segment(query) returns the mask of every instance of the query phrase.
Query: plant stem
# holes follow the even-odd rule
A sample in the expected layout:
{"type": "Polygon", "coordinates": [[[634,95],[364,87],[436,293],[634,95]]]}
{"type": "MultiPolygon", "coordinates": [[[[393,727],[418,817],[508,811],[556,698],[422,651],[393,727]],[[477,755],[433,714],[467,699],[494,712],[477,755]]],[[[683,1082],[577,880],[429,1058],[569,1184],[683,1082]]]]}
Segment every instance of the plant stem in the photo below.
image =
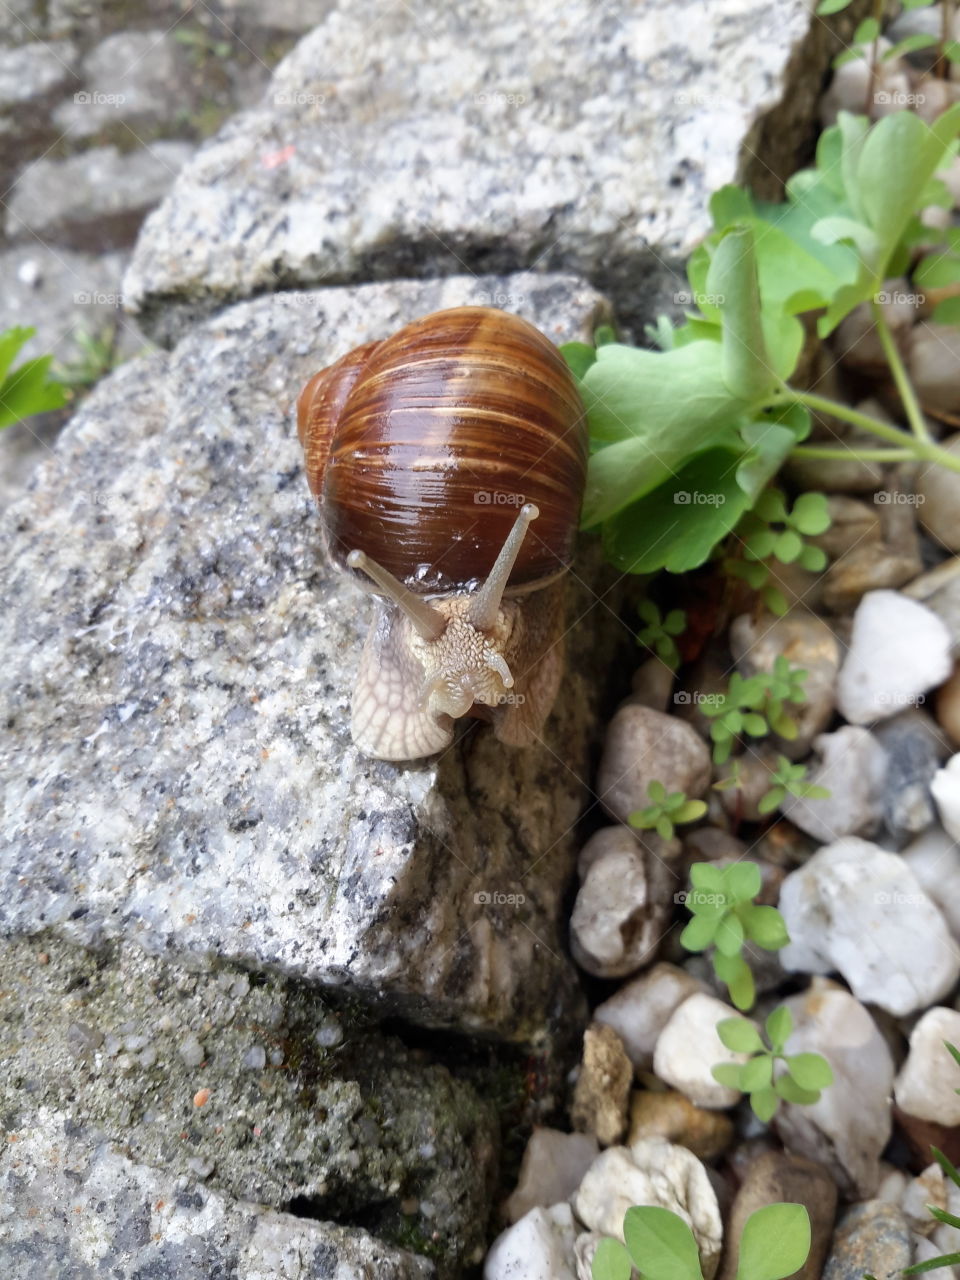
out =
{"type": "Polygon", "coordinates": [[[874,300],[871,307],[879,338],[889,365],[908,420],[914,433],[919,440],[929,443],[931,439],[917,397],[883,313],[882,307],[874,300]]]}
{"type": "Polygon", "coordinates": [[[852,458],[865,461],[872,461],[893,463],[913,460],[915,456],[910,450],[893,448],[885,449],[851,449],[840,447],[798,446],[791,451],[791,457],[815,459],[848,460],[852,458]]]}
{"type": "MultiPolygon", "coordinates": [[[[914,460],[935,461],[949,470],[960,473],[960,456],[944,449],[931,441],[918,438],[844,404],[810,392],[801,392],[784,384],[778,397],[768,407],[781,407],[784,398],[818,412],[832,416],[851,424],[888,442],[914,460]]],[[[858,457],[858,451],[854,448],[842,450],[841,457],[858,457]]]]}

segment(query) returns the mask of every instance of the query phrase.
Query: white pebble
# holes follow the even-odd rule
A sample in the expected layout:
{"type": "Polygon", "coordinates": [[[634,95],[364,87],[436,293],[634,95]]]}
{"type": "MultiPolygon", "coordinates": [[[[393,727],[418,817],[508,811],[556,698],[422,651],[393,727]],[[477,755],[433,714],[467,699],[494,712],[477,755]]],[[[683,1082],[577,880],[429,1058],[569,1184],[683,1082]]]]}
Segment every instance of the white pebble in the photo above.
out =
{"type": "Polygon", "coordinates": [[[916,703],[920,696],[944,681],[952,670],[950,634],[941,619],[925,606],[896,591],[880,590],[866,593],[856,610],[848,653],[839,673],[837,688],[839,710],[852,724],[867,724],[890,717],[916,703]]]}
{"type": "Polygon", "coordinates": [[[946,762],[945,766],[937,771],[931,782],[931,790],[937,805],[943,825],[950,836],[955,840],[960,841],[960,753],[956,753],[946,762]]]}
{"type": "Polygon", "coordinates": [[[699,981],[679,967],[661,961],[622,987],[609,999],[597,1007],[594,1013],[595,1021],[612,1027],[620,1037],[629,1058],[637,1070],[650,1070],[658,1037],[677,1007],[690,996],[704,989],[699,981]]]}
{"type": "Polygon", "coordinates": [[[179,1054],[186,1067],[193,1069],[200,1066],[205,1057],[205,1050],[197,1036],[189,1032],[183,1039],[178,1047],[179,1054]]]}
{"type": "Polygon", "coordinates": [[[750,1055],[732,1051],[722,1044],[716,1032],[716,1024],[723,1019],[738,1016],[734,1008],[711,995],[696,993],[681,1003],[672,1015],[658,1038],[654,1053],[654,1071],[658,1078],[683,1093],[696,1105],[708,1108],[723,1108],[735,1105],[742,1095],[739,1091],[721,1084],[715,1080],[711,1072],[711,1066],[729,1063],[743,1064],[750,1055]]]}
{"type": "Polygon", "coordinates": [[[548,1209],[534,1208],[495,1240],[486,1257],[483,1274],[485,1280],[577,1280],[573,1267],[574,1249],[577,1231],[569,1204],[556,1204],[548,1209]]]}
{"type": "Polygon", "coordinates": [[[822,975],[838,970],[861,1002],[875,1004],[900,1017],[935,1003],[951,989],[960,973],[960,958],[944,918],[902,858],[856,837],[847,837],[819,850],[806,864],[786,877],[781,889],[779,906],[792,941],[779,953],[784,969],[822,975]]]}
{"type": "Polygon", "coordinates": [[[673,879],[663,865],[639,847],[607,853],[592,863],[577,895],[570,923],[570,945],[574,959],[586,972],[599,977],[621,977],[635,972],[653,959],[666,928],[670,885],[673,879]]]}
{"type": "Polygon", "coordinates": [[[911,1032],[908,1056],[896,1080],[895,1095],[898,1106],[909,1115],[948,1126],[960,1125],[960,1096],[955,1092],[960,1085],[960,1068],[945,1047],[945,1041],[960,1049],[960,1012],[946,1007],[934,1007],[924,1014],[911,1032]]]}

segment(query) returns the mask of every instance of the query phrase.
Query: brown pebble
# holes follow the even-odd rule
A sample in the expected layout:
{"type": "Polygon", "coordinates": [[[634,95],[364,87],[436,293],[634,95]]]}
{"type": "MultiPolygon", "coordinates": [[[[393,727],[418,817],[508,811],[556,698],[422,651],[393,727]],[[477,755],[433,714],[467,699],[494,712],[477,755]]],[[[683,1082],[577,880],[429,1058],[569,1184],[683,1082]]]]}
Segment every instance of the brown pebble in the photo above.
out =
{"type": "Polygon", "coordinates": [[[198,1108],[203,1107],[207,1102],[212,1094],[209,1088],[202,1088],[195,1093],[193,1100],[194,1106],[198,1108]]]}
{"type": "Polygon", "coordinates": [[[602,1146],[617,1144],[626,1131],[629,1094],[633,1076],[633,1066],[627,1055],[622,1041],[613,1028],[602,1024],[593,1024],[584,1034],[582,1062],[575,1090],[571,1114],[572,1125],[578,1132],[594,1133],[602,1146]]]}
{"type": "Polygon", "coordinates": [[[698,1107],[683,1094],[673,1090],[661,1091],[636,1091],[632,1094],[628,1144],[647,1138],[663,1138],[672,1143],[684,1146],[701,1160],[710,1160],[722,1153],[734,1137],[734,1126],[730,1118],[722,1112],[698,1107]]]}

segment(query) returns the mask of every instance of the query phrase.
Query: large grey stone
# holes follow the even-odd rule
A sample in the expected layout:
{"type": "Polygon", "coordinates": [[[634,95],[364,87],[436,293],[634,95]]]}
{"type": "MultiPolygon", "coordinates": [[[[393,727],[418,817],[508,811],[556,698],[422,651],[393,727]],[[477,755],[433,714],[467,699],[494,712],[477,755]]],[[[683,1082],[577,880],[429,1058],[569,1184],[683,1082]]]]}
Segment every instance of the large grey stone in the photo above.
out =
{"type": "Polygon", "coordinates": [[[182,49],[172,33],[162,30],[118,32],[106,38],[85,57],[83,63],[84,88],[54,111],[54,123],[71,138],[90,137],[123,121],[136,131],[146,124],[162,124],[176,118],[178,106],[183,106],[185,84],[190,83],[181,68],[182,49]]]}
{"type": "Polygon", "coordinates": [[[232,1280],[316,1280],[320,1277],[354,1277],[358,1280],[426,1280],[436,1274],[431,1263],[407,1251],[383,1245],[365,1231],[300,1218],[236,1200],[197,1183],[134,1162],[110,1144],[93,1138],[69,1137],[47,1113],[20,1133],[8,1134],[0,1155],[0,1272],[10,1280],[87,1280],[106,1275],[122,1280],[202,1280],[228,1276],[232,1280]]]}
{"type": "Polygon", "coordinates": [[[164,341],[173,341],[191,320],[231,300],[282,287],[531,267],[582,272],[615,297],[623,316],[635,323],[688,301],[682,263],[709,226],[708,199],[713,190],[744,175],[769,182],[790,172],[813,115],[821,78],[834,47],[829,25],[813,17],[808,0],[731,0],[596,4],[578,0],[559,11],[551,0],[449,5],[442,0],[392,7],[366,0],[337,6],[281,63],[261,106],[232,119],[188,167],[143,231],[125,289],[148,331],[164,341]]]}
{"type": "Polygon", "coordinates": [[[145,213],[162,198],[181,166],[193,154],[193,146],[184,142],[158,141],[126,155],[114,147],[97,148],[63,159],[43,156],[21,173],[7,202],[6,233],[11,239],[55,237],[70,247],[107,249],[131,242],[145,213]]]}
{"type": "Polygon", "coordinates": [[[570,657],[557,707],[539,747],[511,752],[475,722],[439,759],[400,768],[359,756],[348,735],[351,687],[372,609],[364,593],[322,563],[317,513],[307,494],[292,418],[294,399],[308,374],[353,346],[432,310],[503,292],[525,297],[524,312],[555,340],[570,338],[601,304],[598,295],[574,279],[534,276],[389,285],[274,296],[239,306],[191,335],[173,352],[130,361],[97,387],[5,518],[0,569],[0,621],[5,659],[0,680],[7,810],[0,834],[0,929],[23,934],[49,924],[58,934],[87,944],[124,934],[153,952],[212,953],[346,989],[418,1020],[532,1039],[558,1024],[576,1035],[580,995],[560,941],[563,897],[575,857],[573,827],[588,792],[589,755],[615,645],[630,642],[599,594],[610,582],[589,559],[570,574],[570,657]]]}
{"type": "MultiPolygon", "coordinates": [[[[25,1135],[37,1125],[69,1135],[80,1130],[121,1147],[128,1158],[207,1185],[238,1199],[340,1222],[362,1221],[373,1234],[394,1243],[420,1241],[447,1272],[481,1255],[496,1172],[499,1125],[494,1105],[429,1058],[365,1027],[348,1008],[338,1009],[289,981],[230,968],[183,968],[147,955],[132,942],[93,952],[63,944],[49,935],[0,943],[4,996],[0,1003],[0,1112],[7,1132],[25,1135]]],[[[83,1235],[76,1222],[68,1237],[83,1235]]]]}
{"type": "Polygon", "coordinates": [[[8,110],[62,89],[76,80],[76,65],[77,53],[75,47],[69,42],[54,44],[39,41],[10,48],[0,49],[0,110],[8,110]]]}

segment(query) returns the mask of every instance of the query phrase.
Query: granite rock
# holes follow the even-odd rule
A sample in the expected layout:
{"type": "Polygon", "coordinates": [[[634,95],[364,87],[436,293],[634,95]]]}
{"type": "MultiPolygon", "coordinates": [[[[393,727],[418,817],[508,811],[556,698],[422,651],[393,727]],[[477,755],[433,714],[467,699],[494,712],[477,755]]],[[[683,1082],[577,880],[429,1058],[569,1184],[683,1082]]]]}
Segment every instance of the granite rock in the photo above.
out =
{"type": "Polygon", "coordinates": [[[563,895],[574,861],[573,825],[586,798],[590,742],[618,635],[584,584],[603,570],[580,564],[565,689],[540,747],[509,753],[476,723],[440,759],[399,767],[361,758],[350,741],[348,703],[370,606],[360,589],[322,564],[317,513],[309,501],[290,413],[307,375],[360,342],[384,335],[412,316],[503,291],[526,295],[526,314],[555,339],[571,338],[601,300],[569,277],[523,277],[389,285],[276,296],[240,306],[190,336],[175,352],[128,362],[97,387],[4,519],[2,584],[4,767],[12,781],[0,838],[0,923],[7,934],[26,934],[49,924],[59,935],[91,946],[122,934],[155,953],[212,954],[336,987],[424,1023],[485,1030],[528,1041],[554,1025],[577,1028],[581,997],[557,936],[563,895]]]}
{"type": "Polygon", "coordinates": [[[0,1271],[11,1280],[79,1280],[106,1274],[121,1280],[203,1280],[226,1275],[237,1280],[314,1280],[318,1276],[349,1275],[357,1280],[427,1280],[437,1274],[431,1263],[406,1251],[383,1245],[365,1231],[307,1219],[241,1202],[205,1185],[197,1178],[181,1178],[133,1161],[95,1134],[59,1125],[49,1113],[39,1115],[24,1131],[8,1135],[0,1155],[0,1271]]]}
{"type": "Polygon", "coordinates": [[[838,47],[829,25],[813,18],[805,0],[717,0],[705,10],[698,2],[636,6],[620,0],[599,12],[586,0],[577,0],[559,15],[550,0],[523,0],[506,8],[477,1],[452,7],[439,0],[385,10],[373,0],[334,8],[279,66],[261,105],[232,119],[195,159],[145,228],[124,287],[148,332],[163,342],[175,340],[192,320],[229,301],[281,287],[535,267],[584,273],[633,310],[635,323],[687,301],[682,262],[709,227],[708,196],[727,181],[755,177],[766,187],[789,170],[813,119],[821,74],[838,47]],[[531,57],[550,31],[550,58],[531,57]]]}

